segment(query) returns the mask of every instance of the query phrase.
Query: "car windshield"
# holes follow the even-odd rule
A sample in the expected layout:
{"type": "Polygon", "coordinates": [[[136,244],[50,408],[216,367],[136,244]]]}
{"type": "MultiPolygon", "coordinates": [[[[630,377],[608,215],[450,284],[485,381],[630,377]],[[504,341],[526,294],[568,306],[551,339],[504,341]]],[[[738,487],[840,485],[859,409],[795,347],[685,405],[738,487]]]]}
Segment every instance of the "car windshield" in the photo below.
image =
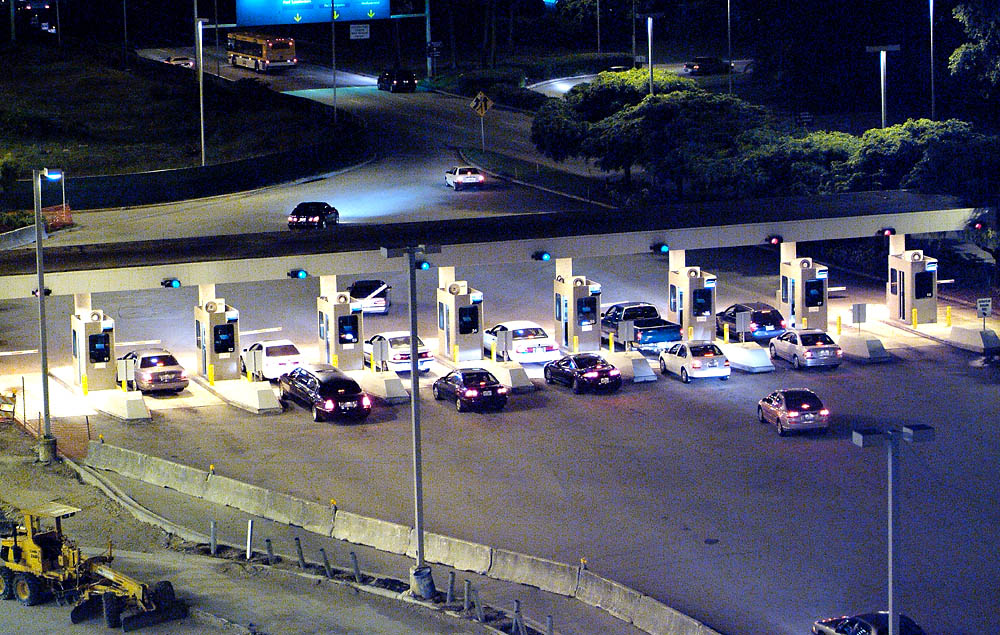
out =
{"type": "Polygon", "coordinates": [[[466,387],[492,385],[498,383],[495,377],[491,373],[483,371],[485,372],[467,372],[462,375],[463,383],[466,387]]]}
{"type": "Polygon", "coordinates": [[[353,296],[357,298],[362,298],[371,296],[377,290],[382,288],[375,297],[384,297],[387,291],[386,283],[381,280],[365,280],[355,282],[351,287],[353,296]]]}
{"type": "Polygon", "coordinates": [[[514,329],[512,332],[512,339],[525,339],[546,338],[547,336],[544,330],[538,327],[526,327],[528,328],[514,329]]]}
{"type": "MultiPolygon", "coordinates": [[[[389,344],[391,348],[402,348],[409,347],[410,343],[410,338],[408,334],[404,336],[400,336],[388,338],[389,344]]],[[[418,347],[425,346],[421,339],[417,336],[417,343],[418,347]]]]}
{"type": "Polygon", "coordinates": [[[825,333],[809,333],[805,334],[801,334],[801,343],[805,346],[814,346],[833,345],[836,343],[825,333]]]}
{"type": "Polygon", "coordinates": [[[143,357],[139,365],[140,368],[145,368],[169,366],[177,366],[179,365],[176,359],[171,354],[162,354],[164,355],[159,355],[143,357]]]}
{"type": "Polygon", "coordinates": [[[272,357],[291,356],[300,354],[299,350],[292,344],[279,344],[281,345],[266,346],[266,357],[272,357]]]}
{"type": "Polygon", "coordinates": [[[355,381],[345,377],[334,377],[324,380],[320,385],[319,392],[321,397],[326,398],[334,398],[346,396],[351,396],[359,394],[361,390],[359,386],[355,381]]]}
{"type": "Polygon", "coordinates": [[[604,360],[600,357],[596,355],[579,355],[573,358],[577,367],[583,369],[599,366],[604,364],[604,360]]]}
{"type": "Polygon", "coordinates": [[[694,345],[690,346],[692,356],[699,357],[722,356],[723,354],[720,348],[714,344],[704,344],[702,345],[694,345]]]}
{"type": "Polygon", "coordinates": [[[654,318],[659,317],[658,312],[655,307],[651,306],[627,307],[624,312],[624,320],[630,320],[654,318]]]}
{"type": "Polygon", "coordinates": [[[806,391],[796,390],[792,390],[785,393],[785,401],[787,409],[819,410],[823,407],[822,403],[814,393],[806,391]]]}

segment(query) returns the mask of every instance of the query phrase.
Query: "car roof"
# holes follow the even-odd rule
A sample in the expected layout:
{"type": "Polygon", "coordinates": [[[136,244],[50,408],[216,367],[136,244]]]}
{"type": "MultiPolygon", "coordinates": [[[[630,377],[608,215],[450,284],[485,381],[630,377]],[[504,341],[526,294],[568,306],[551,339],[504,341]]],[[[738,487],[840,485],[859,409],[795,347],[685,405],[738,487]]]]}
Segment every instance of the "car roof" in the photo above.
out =
{"type": "Polygon", "coordinates": [[[513,330],[529,328],[537,328],[545,330],[542,326],[534,322],[526,320],[514,320],[512,321],[502,322],[497,324],[497,326],[504,326],[509,330],[513,330]]]}
{"type": "Polygon", "coordinates": [[[798,387],[791,388],[786,388],[778,389],[776,392],[786,393],[791,392],[805,392],[810,393],[818,397],[814,391],[808,388],[798,387]]]}
{"type": "Polygon", "coordinates": [[[310,207],[315,206],[328,207],[329,203],[322,201],[304,201],[297,204],[295,208],[302,207],[310,207]]]}
{"type": "Polygon", "coordinates": [[[131,352],[135,354],[138,357],[143,357],[157,355],[174,355],[167,350],[162,348],[147,348],[143,349],[137,349],[131,352]]]}
{"type": "Polygon", "coordinates": [[[283,345],[290,344],[294,345],[293,341],[286,339],[275,339],[273,340],[262,340],[255,343],[265,346],[283,345]]]}
{"type": "Polygon", "coordinates": [[[616,303],[611,306],[631,307],[643,305],[641,306],[653,306],[651,303],[642,301],[629,301],[627,302],[622,302],[616,303]]]}
{"type": "Polygon", "coordinates": [[[786,331],[792,331],[799,334],[812,334],[827,333],[821,329],[812,328],[800,329],[795,329],[786,329],[786,331]]]}
{"type": "Polygon", "coordinates": [[[737,303],[736,306],[745,306],[753,310],[758,311],[777,311],[776,308],[766,303],[760,302],[749,302],[745,303],[737,303]]]}
{"type": "Polygon", "coordinates": [[[468,165],[457,165],[452,167],[454,168],[452,169],[470,169],[477,170],[479,169],[474,166],[468,165]]]}
{"type": "Polygon", "coordinates": [[[299,367],[322,379],[334,377],[350,378],[341,370],[333,365],[322,363],[307,363],[302,365],[299,367]]]}
{"type": "MultiPolygon", "coordinates": [[[[378,336],[382,336],[386,338],[406,337],[410,337],[410,332],[406,330],[400,330],[394,331],[381,332],[373,334],[372,337],[378,336]]],[[[418,340],[420,335],[417,335],[418,340]]]]}

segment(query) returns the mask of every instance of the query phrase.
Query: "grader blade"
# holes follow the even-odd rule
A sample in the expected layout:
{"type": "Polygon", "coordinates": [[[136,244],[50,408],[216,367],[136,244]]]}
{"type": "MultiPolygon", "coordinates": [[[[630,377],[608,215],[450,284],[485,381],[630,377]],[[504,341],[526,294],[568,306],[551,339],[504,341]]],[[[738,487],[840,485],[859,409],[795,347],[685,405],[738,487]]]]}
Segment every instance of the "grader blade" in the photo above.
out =
{"type": "Polygon", "coordinates": [[[101,614],[102,606],[100,596],[93,596],[88,599],[76,605],[71,611],[70,617],[71,623],[76,624],[96,617],[101,614]]]}
{"type": "Polygon", "coordinates": [[[187,604],[181,601],[176,601],[171,604],[165,606],[151,611],[144,611],[127,616],[123,616],[121,620],[121,627],[124,632],[129,632],[171,620],[182,619],[188,616],[188,608],[187,604]]]}

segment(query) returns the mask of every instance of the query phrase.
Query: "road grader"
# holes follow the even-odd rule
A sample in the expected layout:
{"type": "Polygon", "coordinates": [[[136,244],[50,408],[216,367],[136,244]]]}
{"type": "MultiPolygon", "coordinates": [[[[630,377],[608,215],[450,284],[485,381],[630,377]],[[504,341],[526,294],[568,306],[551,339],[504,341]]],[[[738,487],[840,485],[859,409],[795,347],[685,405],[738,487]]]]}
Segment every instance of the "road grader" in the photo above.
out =
{"type": "Polygon", "coordinates": [[[22,511],[23,523],[10,522],[0,526],[0,600],[16,599],[26,607],[53,599],[60,604],[74,604],[70,617],[74,624],[103,614],[106,625],[126,632],[166,621],[185,617],[188,612],[187,604],[177,600],[171,582],[162,581],[149,586],[108,567],[113,558],[110,542],[106,553],[86,558],[77,546],[62,534],[62,521],[80,512],[78,508],[53,502],[22,511]],[[54,527],[43,525],[43,521],[54,521],[54,527]]]}

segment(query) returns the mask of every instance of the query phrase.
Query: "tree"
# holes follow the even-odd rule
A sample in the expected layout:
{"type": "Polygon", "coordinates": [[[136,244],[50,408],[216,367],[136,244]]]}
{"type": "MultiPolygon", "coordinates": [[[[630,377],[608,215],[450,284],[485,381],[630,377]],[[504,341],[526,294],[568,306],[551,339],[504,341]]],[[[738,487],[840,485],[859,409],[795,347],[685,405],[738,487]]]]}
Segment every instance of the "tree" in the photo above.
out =
{"type": "Polygon", "coordinates": [[[951,55],[949,61],[949,69],[952,75],[978,87],[983,98],[991,102],[996,102],[1000,93],[1000,5],[994,0],[968,0],[954,9],[953,16],[961,23],[966,35],[971,41],[961,45],[951,55]]]}
{"type": "MultiPolygon", "coordinates": [[[[594,123],[614,114],[626,107],[636,105],[649,95],[649,74],[647,70],[634,69],[623,72],[601,72],[592,81],[574,86],[566,95],[566,99],[583,120],[594,123]]],[[[660,69],[654,69],[653,80],[655,93],[660,95],[680,90],[698,90],[698,85],[693,79],[678,77],[675,73],[660,69]]]]}
{"type": "Polygon", "coordinates": [[[831,178],[837,166],[846,161],[857,152],[861,144],[858,138],[847,133],[822,131],[816,131],[798,136],[786,136],[764,127],[743,135],[740,140],[740,154],[738,158],[736,173],[737,192],[744,196],[766,196],[816,194],[829,191],[831,178]]]}
{"type": "Polygon", "coordinates": [[[580,120],[570,105],[562,99],[553,98],[546,101],[537,112],[532,123],[531,140],[544,155],[556,161],[562,161],[571,157],[580,155],[582,141],[587,132],[588,124],[580,120]]]}

